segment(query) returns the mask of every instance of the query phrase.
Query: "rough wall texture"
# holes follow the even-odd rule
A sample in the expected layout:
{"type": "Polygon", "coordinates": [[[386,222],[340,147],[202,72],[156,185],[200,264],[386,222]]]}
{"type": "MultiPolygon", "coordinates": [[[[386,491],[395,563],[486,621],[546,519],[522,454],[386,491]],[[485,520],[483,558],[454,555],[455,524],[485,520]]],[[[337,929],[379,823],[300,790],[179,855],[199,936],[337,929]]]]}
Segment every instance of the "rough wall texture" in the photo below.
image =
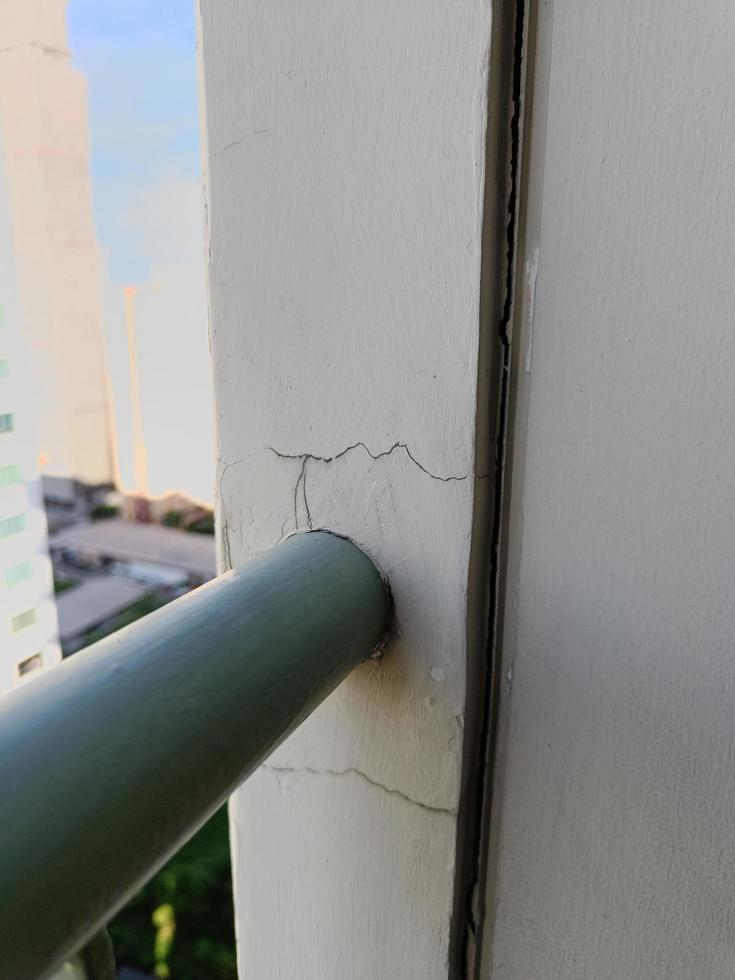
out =
{"type": "Polygon", "coordinates": [[[219,518],[223,565],[239,564],[298,528],[325,527],[349,535],[375,558],[392,580],[400,635],[383,663],[365,665],[254,777],[232,802],[241,974],[252,978],[318,980],[432,980],[446,975],[452,897],[465,690],[467,580],[476,473],[474,455],[485,127],[490,1],[311,2],[204,3],[201,17],[208,140],[209,275],[219,454],[219,518]]]}
{"type": "Polygon", "coordinates": [[[735,728],[733,452],[735,346],[733,252],[735,129],[735,8],[718,0],[634,3],[574,1],[541,4],[530,150],[532,163],[524,264],[527,271],[519,407],[525,477],[514,502],[512,570],[508,598],[505,779],[494,904],[497,916],[484,975],[500,980],[728,980],[735,975],[735,866],[733,842],[735,728]]]}

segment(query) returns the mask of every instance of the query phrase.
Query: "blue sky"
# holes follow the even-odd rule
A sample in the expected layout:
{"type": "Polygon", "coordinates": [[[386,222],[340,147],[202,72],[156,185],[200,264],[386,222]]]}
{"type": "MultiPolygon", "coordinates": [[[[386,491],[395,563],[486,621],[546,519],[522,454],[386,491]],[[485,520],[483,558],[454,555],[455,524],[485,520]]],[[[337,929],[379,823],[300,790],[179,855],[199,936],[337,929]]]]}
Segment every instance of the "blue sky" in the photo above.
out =
{"type": "Polygon", "coordinates": [[[188,0],[71,0],[69,7],[69,27],[75,41],[109,39],[136,44],[146,37],[161,35],[171,39],[177,39],[187,46],[194,43],[194,22],[193,3],[188,0]]]}
{"type": "Polygon", "coordinates": [[[70,0],[68,7],[69,40],[74,64],[88,77],[91,118],[93,188],[97,229],[113,282],[136,282],[148,279],[156,257],[150,254],[149,242],[137,224],[142,200],[151,201],[151,188],[182,179],[199,179],[200,172],[194,14],[192,0],[70,0]]]}
{"type": "Polygon", "coordinates": [[[205,283],[196,60],[193,0],[68,0],[69,44],[74,65],[87,77],[90,105],[92,186],[95,222],[104,262],[102,317],[116,426],[116,450],[120,481],[128,489],[134,487],[132,407],[122,287],[136,285],[136,320],[140,391],[150,490],[155,495],[176,488],[199,500],[211,501],[215,458],[205,283]]]}

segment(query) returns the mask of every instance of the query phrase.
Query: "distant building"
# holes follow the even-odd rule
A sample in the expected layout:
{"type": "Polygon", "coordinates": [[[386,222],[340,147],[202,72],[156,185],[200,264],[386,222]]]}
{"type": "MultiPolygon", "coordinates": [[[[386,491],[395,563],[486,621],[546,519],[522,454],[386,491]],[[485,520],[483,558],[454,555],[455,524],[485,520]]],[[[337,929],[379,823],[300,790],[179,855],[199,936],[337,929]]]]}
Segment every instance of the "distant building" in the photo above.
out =
{"type": "Polygon", "coordinates": [[[179,266],[157,268],[157,281],[125,287],[111,316],[108,331],[111,371],[111,389],[114,400],[116,483],[129,499],[128,511],[139,519],[157,520],[168,510],[186,510],[196,506],[212,507],[215,476],[213,421],[214,415],[209,380],[209,362],[203,268],[182,283],[179,266]]]}
{"type": "Polygon", "coordinates": [[[215,540],[211,535],[191,533],[153,524],[139,524],[123,520],[115,519],[73,525],[52,535],[50,541],[52,551],[68,561],[85,565],[99,562],[107,564],[115,563],[117,572],[150,584],[173,585],[180,584],[182,572],[189,585],[198,585],[216,576],[215,540]]]}
{"type": "Polygon", "coordinates": [[[57,600],[60,636],[65,656],[87,645],[87,635],[89,631],[102,625],[130,607],[147,593],[147,588],[131,578],[113,574],[103,574],[84,579],[74,587],[62,593],[57,600]]]}
{"type": "Polygon", "coordinates": [[[93,224],[89,156],[87,81],[71,64],[65,20],[66,0],[45,0],[41,4],[23,0],[5,0],[0,8],[0,129],[4,146],[4,161],[23,322],[33,363],[34,380],[33,391],[39,430],[39,457],[45,490],[60,480],[62,495],[71,479],[95,486],[111,482],[112,474],[107,391],[101,329],[100,258],[93,224]]]}
{"type": "Polygon", "coordinates": [[[29,371],[23,340],[24,329],[18,296],[9,226],[8,205],[0,141],[0,695],[33,672],[58,662],[61,655],[57,637],[56,613],[53,597],[51,566],[47,551],[46,525],[37,464],[38,447],[33,416],[38,387],[29,371]]]}

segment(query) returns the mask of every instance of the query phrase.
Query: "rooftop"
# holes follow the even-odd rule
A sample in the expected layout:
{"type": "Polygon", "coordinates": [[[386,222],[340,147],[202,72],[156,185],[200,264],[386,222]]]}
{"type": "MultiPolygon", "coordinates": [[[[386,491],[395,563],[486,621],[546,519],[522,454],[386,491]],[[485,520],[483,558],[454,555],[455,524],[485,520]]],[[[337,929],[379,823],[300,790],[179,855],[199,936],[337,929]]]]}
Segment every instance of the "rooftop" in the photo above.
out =
{"type": "Polygon", "coordinates": [[[127,608],[146,593],[148,589],[136,582],[122,576],[110,575],[102,575],[84,579],[79,585],[60,594],[56,598],[59,621],[59,631],[62,642],[76,637],[127,608]]]}
{"type": "Polygon", "coordinates": [[[104,557],[127,562],[146,562],[184,569],[187,573],[206,579],[214,578],[217,574],[214,538],[211,536],[182,531],[154,524],[141,524],[130,521],[113,519],[86,524],[77,524],[64,529],[51,536],[49,540],[52,548],[69,548],[94,557],[104,557]]]}

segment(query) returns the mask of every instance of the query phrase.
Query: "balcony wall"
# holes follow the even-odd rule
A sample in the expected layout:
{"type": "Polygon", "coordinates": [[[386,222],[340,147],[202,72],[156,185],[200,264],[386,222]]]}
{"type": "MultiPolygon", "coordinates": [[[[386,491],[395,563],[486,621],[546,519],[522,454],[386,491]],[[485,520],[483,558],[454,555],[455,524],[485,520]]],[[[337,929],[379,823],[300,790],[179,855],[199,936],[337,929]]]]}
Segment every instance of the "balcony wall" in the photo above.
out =
{"type": "Polygon", "coordinates": [[[235,797],[231,805],[241,975],[262,978],[433,980],[446,976],[453,909],[467,676],[472,521],[489,484],[486,462],[475,455],[477,404],[488,396],[484,376],[478,393],[482,251],[491,23],[491,2],[409,0],[400,4],[263,2],[203,4],[201,25],[207,136],[208,266],[219,456],[218,513],[221,565],[238,565],[297,529],[325,527],[349,536],[372,555],[390,579],[396,604],[397,634],[383,662],[368,662],[276,753],[235,797]]]}

